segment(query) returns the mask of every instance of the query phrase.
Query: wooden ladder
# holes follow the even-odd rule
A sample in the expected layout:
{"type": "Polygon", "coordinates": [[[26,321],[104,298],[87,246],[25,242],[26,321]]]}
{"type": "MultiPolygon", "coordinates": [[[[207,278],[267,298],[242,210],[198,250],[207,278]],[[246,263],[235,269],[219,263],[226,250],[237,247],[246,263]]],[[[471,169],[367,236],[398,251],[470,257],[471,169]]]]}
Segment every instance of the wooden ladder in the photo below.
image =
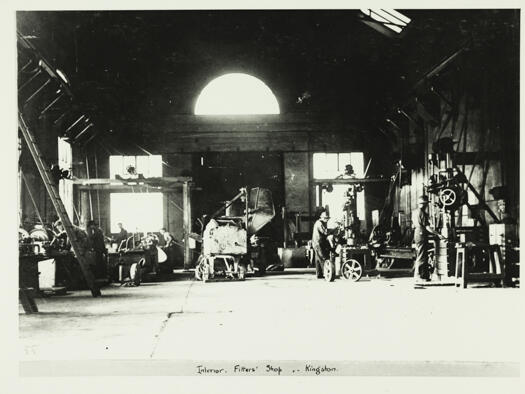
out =
{"type": "Polygon", "coordinates": [[[50,199],[64,228],[75,255],[80,265],[82,272],[93,297],[97,297],[101,295],[100,290],[96,283],[87,258],[82,252],[84,248],[81,248],[80,243],[76,235],[76,231],[73,226],[66,210],[60,197],[57,186],[52,181],[51,174],[48,168],[45,164],[32,132],[31,132],[26,123],[22,114],[19,111],[19,119],[18,117],[19,128],[30,151],[50,199]]]}

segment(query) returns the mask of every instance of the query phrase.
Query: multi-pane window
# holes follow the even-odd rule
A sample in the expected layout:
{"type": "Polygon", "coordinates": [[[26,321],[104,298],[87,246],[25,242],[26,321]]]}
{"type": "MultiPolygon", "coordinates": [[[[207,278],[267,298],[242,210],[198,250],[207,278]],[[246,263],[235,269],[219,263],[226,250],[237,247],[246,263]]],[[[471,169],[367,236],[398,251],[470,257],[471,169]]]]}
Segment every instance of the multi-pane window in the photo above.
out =
{"type": "Polygon", "coordinates": [[[378,23],[396,33],[401,33],[406,26],[411,22],[411,19],[397,11],[393,9],[360,9],[361,12],[372,20],[378,23]]]}
{"type": "Polygon", "coordinates": [[[115,179],[115,175],[127,176],[134,172],[137,174],[141,174],[145,177],[162,177],[162,155],[144,155],[142,156],[110,156],[110,178],[115,179]]]}

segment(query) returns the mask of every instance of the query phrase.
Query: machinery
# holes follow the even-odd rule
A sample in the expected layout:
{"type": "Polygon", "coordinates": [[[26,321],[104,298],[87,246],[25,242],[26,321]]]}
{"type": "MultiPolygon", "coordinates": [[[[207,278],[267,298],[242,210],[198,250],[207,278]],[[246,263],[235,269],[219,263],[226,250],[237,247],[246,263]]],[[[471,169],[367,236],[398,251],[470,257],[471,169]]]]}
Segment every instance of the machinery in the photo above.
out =
{"type": "MultiPolygon", "coordinates": [[[[43,293],[50,294],[62,293],[67,290],[82,289],[86,288],[86,283],[79,266],[71,249],[71,245],[67,236],[59,221],[49,224],[38,224],[28,231],[19,227],[19,264],[20,280],[24,287],[33,288],[37,294],[43,293]]],[[[73,227],[80,245],[84,245],[86,241],[86,235],[84,231],[73,227]]]]}
{"type": "Polygon", "coordinates": [[[329,260],[324,262],[323,272],[325,280],[330,282],[339,277],[348,280],[356,282],[360,280],[365,271],[369,270],[371,266],[371,252],[361,233],[361,222],[357,214],[357,193],[363,192],[365,183],[376,182],[384,182],[384,179],[356,178],[351,165],[347,165],[344,174],[333,180],[316,180],[329,192],[332,184],[341,184],[347,186],[344,196],[345,200],[343,208],[343,217],[338,227],[334,232],[333,236],[329,236],[329,240],[332,245],[333,251],[329,260]]]}
{"type": "Polygon", "coordinates": [[[256,266],[260,274],[264,273],[268,262],[269,246],[269,240],[258,236],[259,231],[271,221],[275,215],[275,211],[270,190],[262,188],[241,188],[238,194],[213,214],[204,226],[202,238],[202,250],[195,271],[195,277],[205,282],[210,280],[221,274],[230,279],[244,280],[249,267],[254,271],[254,266],[256,266]],[[226,210],[223,216],[218,215],[226,210]]]}
{"type": "Polygon", "coordinates": [[[404,174],[402,163],[397,163],[395,171],[391,177],[387,195],[376,225],[371,232],[368,243],[375,261],[375,270],[378,274],[397,275],[413,275],[415,254],[412,245],[412,232],[409,227],[402,233],[398,217],[394,216],[394,204],[397,187],[403,184],[404,174]]]}
{"type": "MultiPolygon", "coordinates": [[[[429,158],[430,175],[427,190],[431,200],[430,209],[430,219],[434,228],[438,230],[443,239],[436,240],[434,269],[431,279],[429,285],[436,284],[454,285],[466,287],[469,282],[492,282],[497,285],[502,285],[505,275],[503,261],[499,245],[491,245],[488,241],[489,226],[486,221],[483,211],[487,212],[496,224],[500,222],[500,218],[493,212],[462,171],[453,162],[454,157],[453,142],[450,138],[442,138],[434,143],[433,149],[434,153],[429,158]],[[463,206],[468,207],[471,216],[470,223],[463,225],[460,211],[463,206]],[[470,204],[468,197],[468,190],[478,199],[478,204],[470,204]]],[[[416,271],[415,276],[418,282],[418,276],[416,271]]]]}
{"type": "Polygon", "coordinates": [[[138,233],[131,236],[126,240],[122,242],[122,246],[115,250],[110,249],[108,254],[110,278],[114,281],[127,285],[134,286],[139,286],[142,281],[143,276],[151,273],[156,274],[162,272],[163,264],[167,259],[166,255],[158,246],[158,237],[154,234],[146,234],[141,237],[138,233]]]}
{"type": "Polygon", "coordinates": [[[491,282],[500,286],[505,276],[503,257],[500,248],[505,242],[512,248],[516,243],[508,241],[510,233],[513,233],[511,224],[498,224],[502,221],[490,208],[462,171],[452,161],[457,157],[453,148],[454,144],[451,138],[441,138],[435,142],[428,162],[429,176],[425,189],[429,197],[429,216],[431,226],[439,232],[441,239],[429,239],[429,261],[432,266],[432,274],[429,281],[420,279],[419,274],[414,268],[415,251],[412,247],[412,233],[406,229],[404,234],[400,233],[399,225],[393,211],[396,183],[402,184],[402,168],[401,163],[392,177],[385,204],[379,218],[379,222],[372,232],[369,243],[375,257],[377,273],[392,273],[413,274],[417,285],[454,285],[466,287],[469,282],[491,282]],[[479,201],[475,204],[469,203],[468,192],[479,201]],[[484,211],[493,219],[494,224],[488,224],[485,218],[484,211]],[[489,243],[489,227],[492,235],[489,243]],[[468,209],[469,216],[467,219],[466,210],[468,209]]]}

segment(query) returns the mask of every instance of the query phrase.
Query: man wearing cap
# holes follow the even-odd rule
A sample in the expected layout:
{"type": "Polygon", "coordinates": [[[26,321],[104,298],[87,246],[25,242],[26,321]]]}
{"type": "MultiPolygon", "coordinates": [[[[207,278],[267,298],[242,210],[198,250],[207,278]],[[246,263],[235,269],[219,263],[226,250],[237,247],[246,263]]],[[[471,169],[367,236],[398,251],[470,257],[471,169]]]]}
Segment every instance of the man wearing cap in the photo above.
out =
{"type": "Polygon", "coordinates": [[[89,247],[94,253],[95,263],[95,273],[97,278],[105,278],[107,271],[107,248],[106,250],[104,235],[101,228],[99,227],[98,223],[93,220],[89,220],[86,227],[87,238],[89,247]]]}
{"type": "Polygon", "coordinates": [[[430,233],[441,238],[440,234],[430,227],[429,220],[428,203],[429,203],[427,195],[423,195],[418,198],[418,209],[416,212],[417,215],[414,219],[414,242],[416,246],[416,255],[415,268],[421,279],[430,280],[431,268],[428,262],[428,237],[430,233]]]}
{"type": "Polygon", "coordinates": [[[320,215],[319,219],[315,223],[313,227],[312,240],[312,246],[314,250],[315,258],[315,262],[316,272],[317,278],[323,278],[323,267],[324,263],[329,257],[330,245],[327,239],[328,233],[327,223],[329,219],[329,216],[325,210],[320,215]]]}

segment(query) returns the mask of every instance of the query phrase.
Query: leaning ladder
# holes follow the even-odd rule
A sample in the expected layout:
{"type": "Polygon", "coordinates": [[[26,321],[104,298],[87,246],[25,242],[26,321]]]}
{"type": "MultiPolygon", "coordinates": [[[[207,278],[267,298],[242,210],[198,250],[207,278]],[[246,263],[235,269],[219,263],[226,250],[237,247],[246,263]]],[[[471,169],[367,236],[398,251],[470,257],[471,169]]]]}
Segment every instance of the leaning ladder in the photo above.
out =
{"type": "Polygon", "coordinates": [[[32,133],[27,126],[21,113],[19,113],[19,126],[30,152],[34,160],[42,180],[57,214],[63,225],[74,252],[79,263],[85,279],[93,297],[97,297],[102,294],[96,283],[86,256],[80,253],[81,249],[72,224],[58,192],[56,185],[52,182],[50,172],[45,165],[42,156],[32,133]]]}

